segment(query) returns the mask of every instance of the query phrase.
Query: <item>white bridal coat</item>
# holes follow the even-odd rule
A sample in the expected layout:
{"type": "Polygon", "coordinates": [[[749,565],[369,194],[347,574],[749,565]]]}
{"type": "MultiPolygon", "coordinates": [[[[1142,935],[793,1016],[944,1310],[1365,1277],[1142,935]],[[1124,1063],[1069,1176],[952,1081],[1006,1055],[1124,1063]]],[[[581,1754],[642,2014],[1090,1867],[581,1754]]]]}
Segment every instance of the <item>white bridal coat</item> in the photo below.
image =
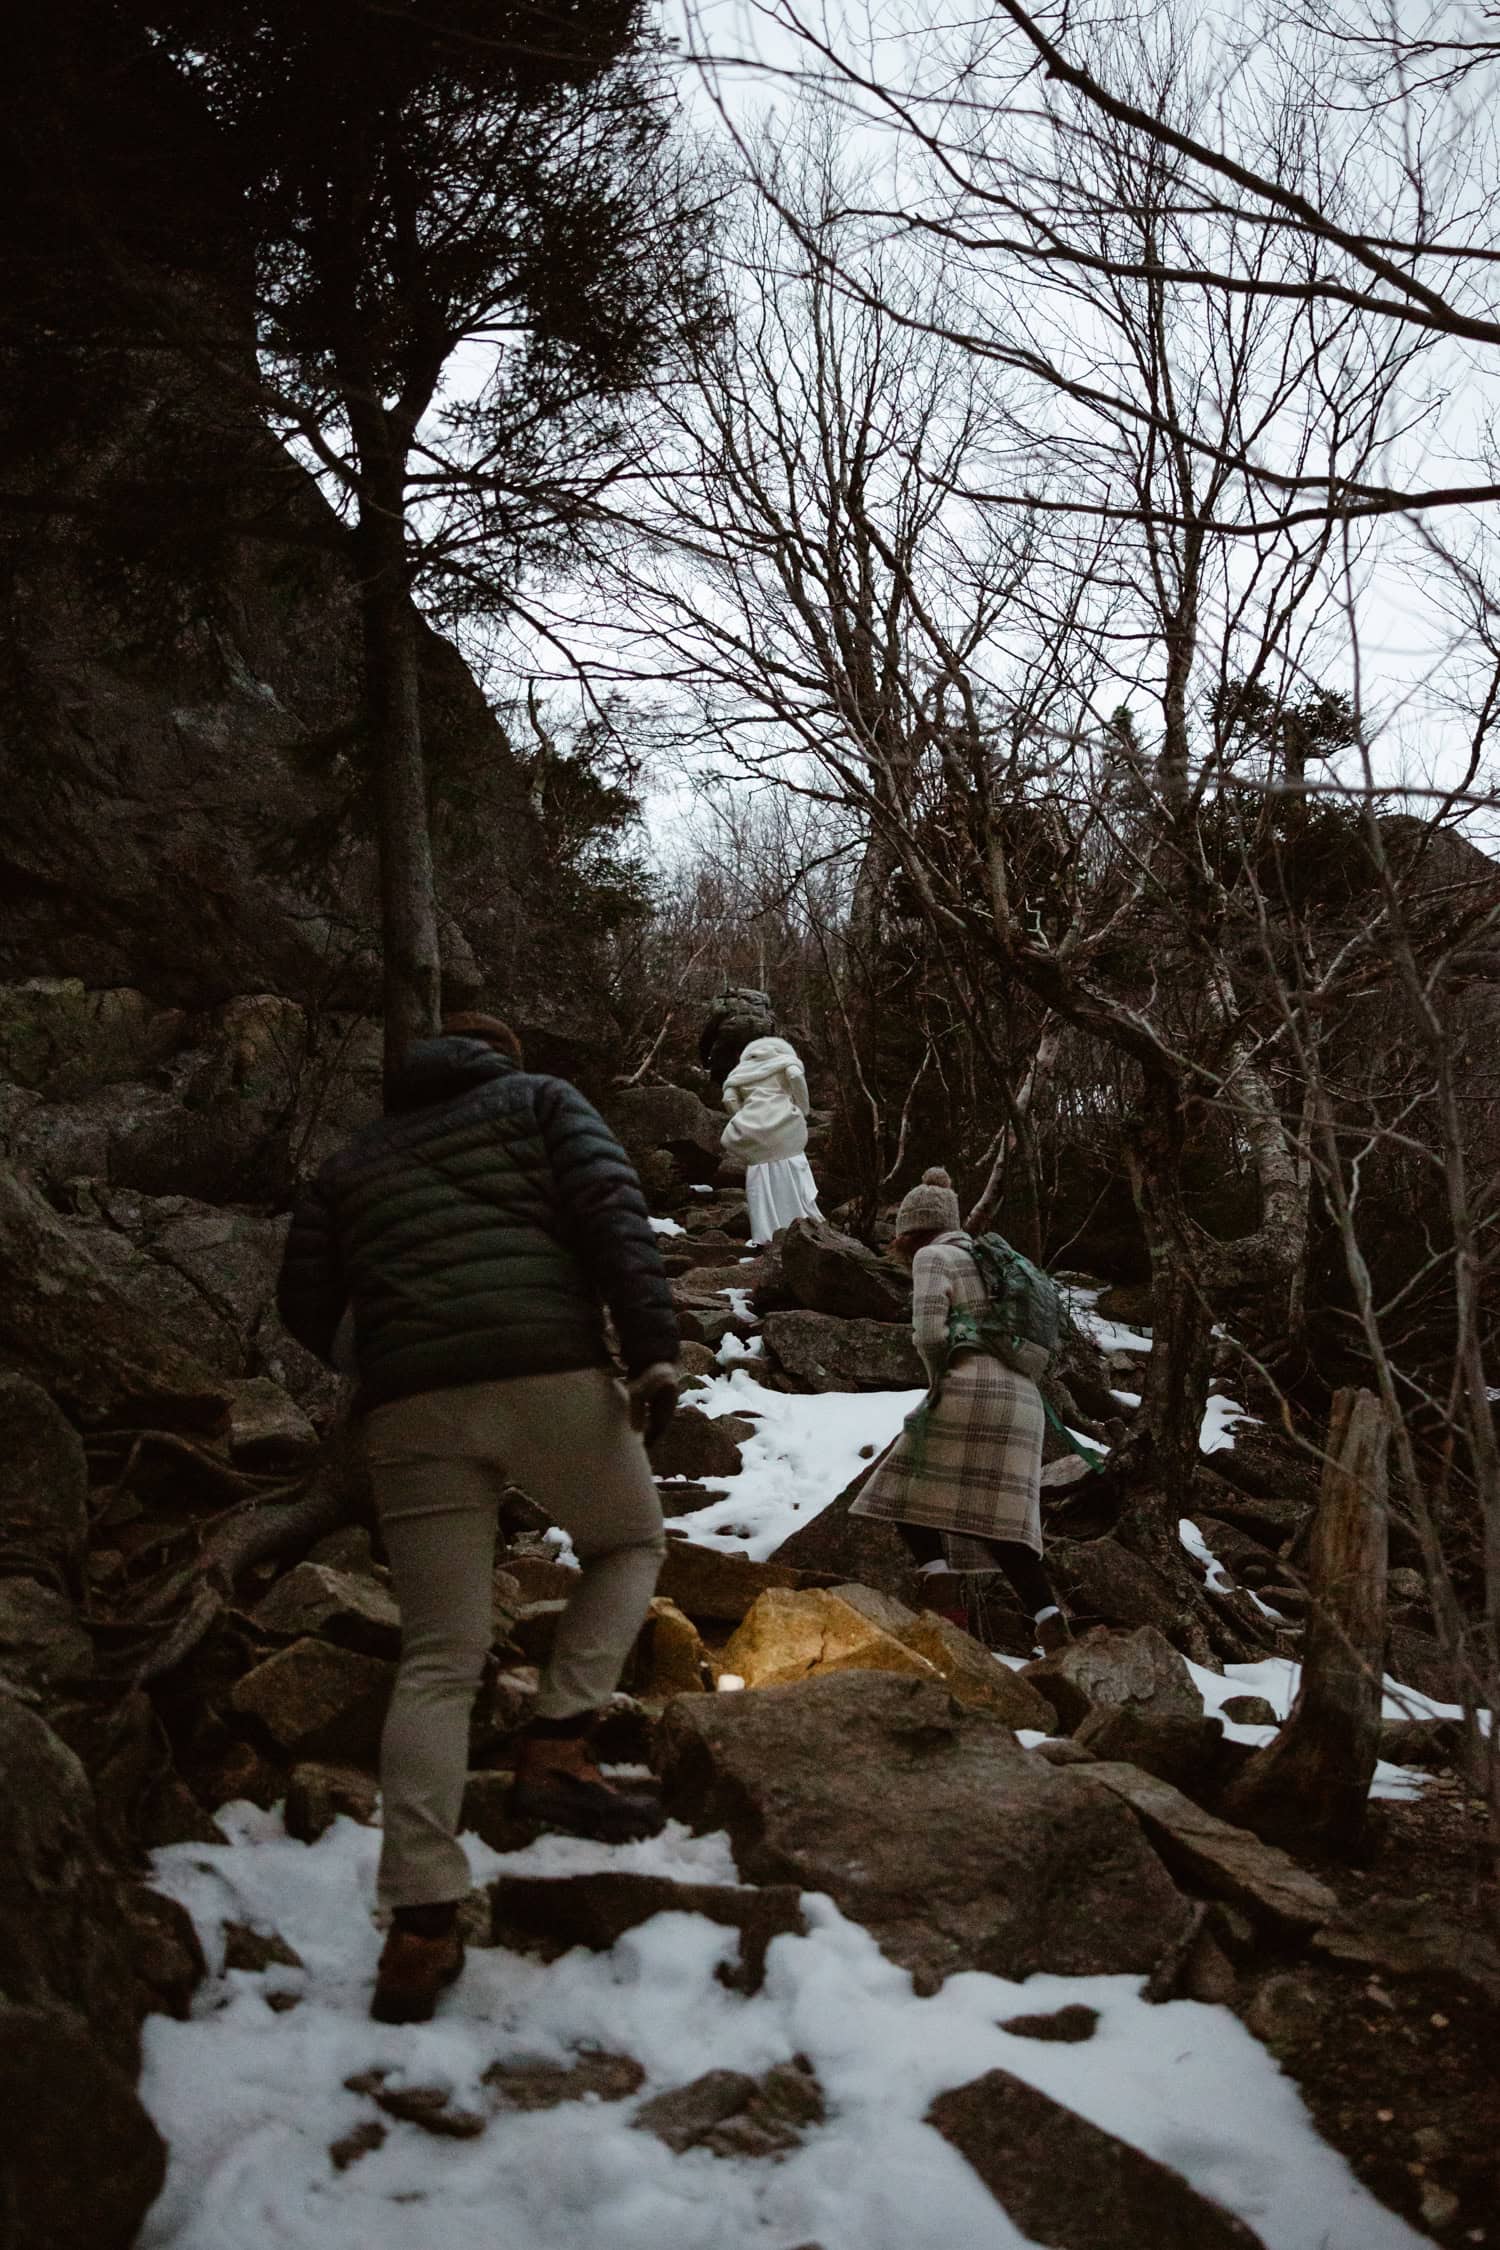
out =
{"type": "Polygon", "coordinates": [[[723,1098],[730,1115],[721,1138],[726,1152],[747,1165],[746,1188],[753,1244],[764,1242],[798,1216],[819,1217],[815,1181],[805,1155],[809,1098],[804,1070],[793,1046],[779,1037],[752,1040],[725,1081],[723,1098]]]}

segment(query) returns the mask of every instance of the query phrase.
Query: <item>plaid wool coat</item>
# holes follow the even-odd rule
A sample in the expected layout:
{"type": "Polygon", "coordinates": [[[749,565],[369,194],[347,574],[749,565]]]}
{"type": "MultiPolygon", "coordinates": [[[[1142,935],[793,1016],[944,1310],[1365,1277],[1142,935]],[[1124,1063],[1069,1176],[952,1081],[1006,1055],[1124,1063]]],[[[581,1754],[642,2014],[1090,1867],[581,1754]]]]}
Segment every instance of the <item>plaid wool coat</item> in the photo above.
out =
{"type": "MultiPolygon", "coordinates": [[[[973,1539],[1016,1541],[1041,1554],[1040,1484],[1045,1418],[1040,1394],[1033,1380],[985,1353],[966,1351],[954,1360],[926,1411],[906,1425],[851,1508],[852,1515],[919,1524],[949,1535],[948,1560],[955,1569],[993,1569],[994,1557],[970,1544],[973,1539]]],[[[964,1234],[954,1231],[940,1235],[913,1260],[913,1331],[916,1347],[931,1378],[942,1369],[950,1309],[982,1310],[987,1297],[964,1234]]]]}

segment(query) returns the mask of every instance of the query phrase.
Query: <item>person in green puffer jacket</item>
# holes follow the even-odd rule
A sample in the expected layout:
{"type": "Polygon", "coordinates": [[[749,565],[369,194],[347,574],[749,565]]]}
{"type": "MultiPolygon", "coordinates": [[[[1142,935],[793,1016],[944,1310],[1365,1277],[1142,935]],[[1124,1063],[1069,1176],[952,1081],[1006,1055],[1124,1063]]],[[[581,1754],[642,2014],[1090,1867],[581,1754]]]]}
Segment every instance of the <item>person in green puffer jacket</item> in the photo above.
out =
{"type": "Polygon", "coordinates": [[[348,1325],[374,1498],[403,1620],[402,1658],[382,1741],[383,1839],[378,1890],[393,1916],[371,2010],[382,2021],[425,2020],[464,1962],[455,1918],[470,1877],[456,1834],[465,1778],[470,1709],[490,1644],[498,1497],[508,1484],[522,1485],[571,1536],[581,1568],[518,1753],[513,1803],[518,1816],[611,1841],[653,1834],[663,1823],[654,1797],[606,1781],[588,1749],[592,1725],[613,1692],[649,1606],[666,1546],[661,1508],[645,1450],[676,1410],[678,1333],[672,1299],[638,1179],[617,1139],[589,1102],[565,1080],[526,1073],[515,1035],[495,1018],[448,1018],[443,1036],[414,1045],[389,1085],[385,1114],[325,1164],[293,1215],[279,1281],[278,1308],[291,1335],[330,1364],[342,1359],[348,1325]],[[620,1382],[605,1338],[609,1311],[626,1371],[620,1382]]]}

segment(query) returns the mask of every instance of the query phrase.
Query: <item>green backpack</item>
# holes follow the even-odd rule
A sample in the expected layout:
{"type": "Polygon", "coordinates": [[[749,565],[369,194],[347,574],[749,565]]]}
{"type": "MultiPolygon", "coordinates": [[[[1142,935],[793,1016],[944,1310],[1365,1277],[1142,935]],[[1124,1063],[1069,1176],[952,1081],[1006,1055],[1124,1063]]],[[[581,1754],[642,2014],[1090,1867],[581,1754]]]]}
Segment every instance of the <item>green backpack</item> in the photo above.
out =
{"type": "MultiPolygon", "coordinates": [[[[987,1304],[978,1311],[954,1308],[949,1312],[946,1348],[932,1391],[905,1422],[917,1461],[923,1457],[927,1423],[954,1354],[967,1348],[980,1350],[1040,1383],[1072,1318],[1056,1283],[995,1232],[970,1238],[966,1244],[986,1290],[987,1304]],[[1030,1346],[1029,1366],[1022,1366],[1018,1346],[1030,1346]]],[[[1041,1399],[1046,1420],[1095,1473],[1105,1468],[1104,1457],[1066,1426],[1045,1396],[1041,1399]]]]}
{"type": "Polygon", "coordinates": [[[1062,1296],[1053,1280],[995,1232],[973,1238],[968,1246],[988,1296],[986,1306],[977,1313],[955,1311],[950,1317],[950,1347],[962,1344],[988,1352],[1005,1363],[1016,1364],[1016,1346],[1032,1346],[1030,1373],[1039,1378],[1059,1347],[1066,1316],[1062,1296]],[[1038,1369],[1034,1357],[1036,1349],[1046,1356],[1038,1369]]]}
{"type": "MultiPolygon", "coordinates": [[[[967,1245],[988,1295],[985,1307],[977,1312],[953,1308],[948,1323],[947,1358],[964,1347],[982,1350],[1040,1384],[1072,1318],[1056,1282],[995,1232],[972,1238],[967,1245]],[[1024,1366],[1019,1346],[1031,1347],[1024,1366]]],[[[1041,1400],[1046,1420],[1095,1473],[1105,1468],[1104,1458],[1063,1422],[1045,1395],[1041,1400]]]]}

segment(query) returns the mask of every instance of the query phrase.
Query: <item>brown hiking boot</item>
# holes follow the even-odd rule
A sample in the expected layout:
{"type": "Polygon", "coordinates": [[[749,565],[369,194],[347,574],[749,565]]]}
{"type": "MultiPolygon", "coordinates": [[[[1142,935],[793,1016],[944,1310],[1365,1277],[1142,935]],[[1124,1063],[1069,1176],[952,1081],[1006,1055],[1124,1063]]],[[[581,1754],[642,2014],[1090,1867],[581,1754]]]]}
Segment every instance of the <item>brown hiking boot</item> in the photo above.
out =
{"type": "Polygon", "coordinates": [[[464,1943],[456,1930],[432,1938],[394,1925],[388,1933],[379,1964],[370,2013],[374,2020],[388,2024],[424,2022],[432,2018],[439,1993],[458,1979],[465,1963],[464,1943]]]}
{"type": "Polygon", "coordinates": [[[602,1774],[587,1745],[592,1713],[575,1734],[527,1733],[520,1741],[510,1802],[512,1815],[575,1835],[604,1842],[636,1841],[659,1833],[666,1822],[656,1790],[617,1785],[602,1774]]]}
{"type": "Polygon", "coordinates": [[[1058,1652],[1070,1644],[1073,1636],[1066,1615],[1059,1609],[1035,1622],[1036,1657],[1044,1657],[1058,1652]]]}

